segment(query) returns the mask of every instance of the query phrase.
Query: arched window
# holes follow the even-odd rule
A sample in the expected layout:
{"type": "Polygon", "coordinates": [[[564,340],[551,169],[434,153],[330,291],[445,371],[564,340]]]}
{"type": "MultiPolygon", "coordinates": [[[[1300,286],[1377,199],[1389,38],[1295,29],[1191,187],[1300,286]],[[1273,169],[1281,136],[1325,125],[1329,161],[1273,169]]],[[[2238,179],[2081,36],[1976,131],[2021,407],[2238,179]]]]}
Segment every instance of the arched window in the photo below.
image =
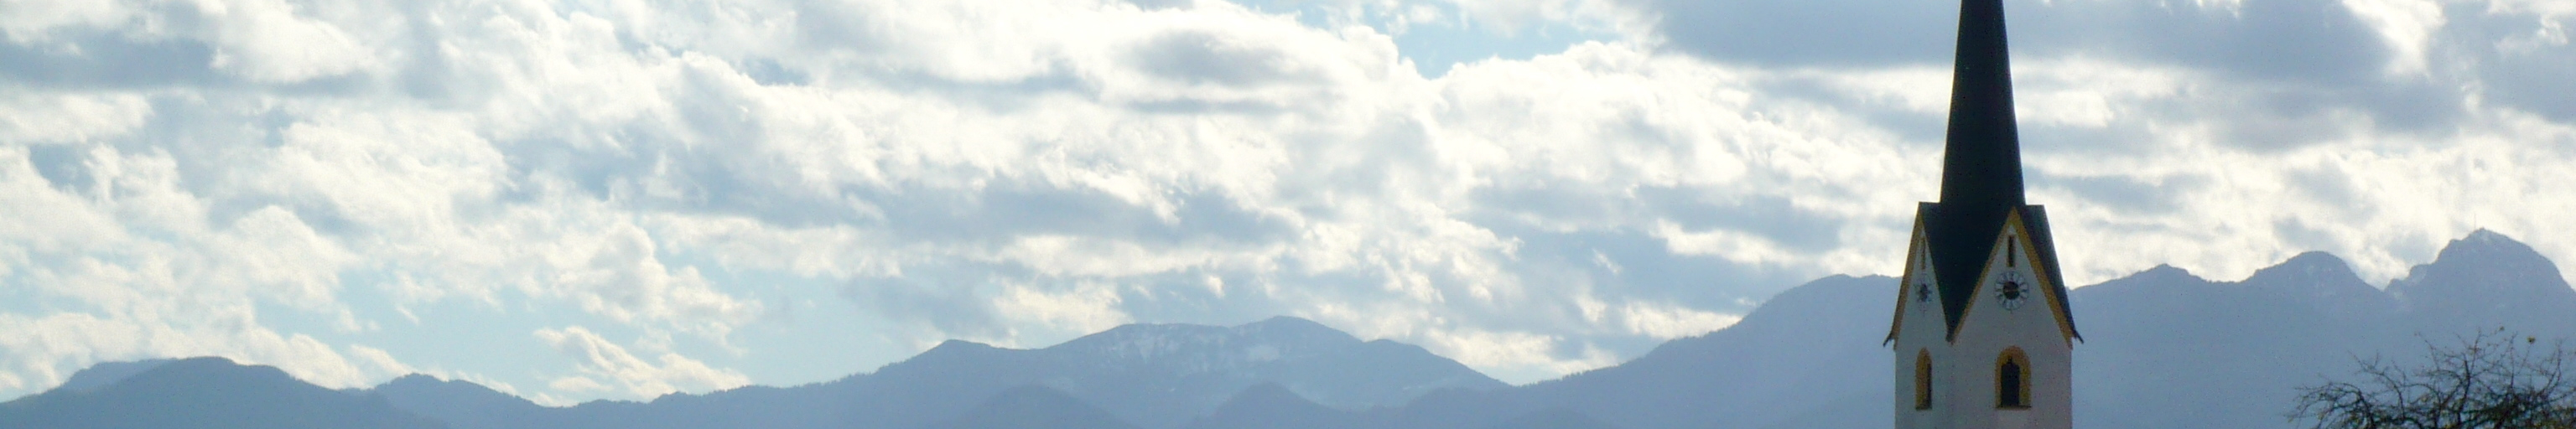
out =
{"type": "Polygon", "coordinates": [[[1996,363],[1997,385],[1997,408],[2017,409],[2028,408],[2030,404],[2030,381],[2029,364],[2023,351],[2017,347],[2009,347],[1999,356],[1996,363]]]}
{"type": "Polygon", "coordinates": [[[1919,350],[1915,361],[1914,408],[1919,410],[1930,409],[1932,404],[1931,380],[1932,374],[1931,358],[1928,354],[1928,350],[1919,350]]]}

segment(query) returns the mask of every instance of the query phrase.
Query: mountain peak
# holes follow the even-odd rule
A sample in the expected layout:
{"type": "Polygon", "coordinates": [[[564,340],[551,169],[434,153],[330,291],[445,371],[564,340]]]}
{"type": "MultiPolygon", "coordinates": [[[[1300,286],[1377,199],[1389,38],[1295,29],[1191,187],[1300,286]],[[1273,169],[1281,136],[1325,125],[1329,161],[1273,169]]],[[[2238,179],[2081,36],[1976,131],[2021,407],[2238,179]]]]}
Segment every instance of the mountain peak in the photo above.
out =
{"type": "Polygon", "coordinates": [[[2296,255],[2276,265],[2258,270],[2243,282],[2249,284],[2279,284],[2308,286],[2327,285],[2365,284],[2345,260],[2326,252],[2311,251],[2296,255]]]}
{"type": "Polygon", "coordinates": [[[161,365],[143,374],[175,374],[214,375],[219,374],[234,377],[250,377],[267,380],[296,383],[303,383],[277,367],[265,365],[244,365],[228,358],[208,356],[180,359],[161,365]]]}
{"type": "Polygon", "coordinates": [[[159,367],[176,360],[170,359],[149,359],[129,362],[102,362],[77,372],[55,389],[73,392],[88,392],[114,384],[133,376],[159,367]]]}
{"type": "Polygon", "coordinates": [[[520,397],[497,391],[477,383],[464,380],[451,380],[415,373],[399,377],[370,389],[395,409],[443,421],[450,429],[480,429],[505,428],[543,412],[543,407],[520,397]]]}
{"type": "Polygon", "coordinates": [[[2484,260],[2500,258],[2517,262],[2537,261],[2544,265],[2548,265],[2545,257],[2526,244],[2497,232],[2485,229],[2477,229],[2463,238],[2449,241],[2436,258],[2435,264],[2439,264],[2446,260],[2484,260]]]}
{"type": "Polygon", "coordinates": [[[938,356],[962,354],[969,354],[999,350],[1000,348],[987,344],[972,341],[948,339],[917,355],[916,359],[923,356],[938,356]]]}
{"type": "Polygon", "coordinates": [[[379,397],[357,392],[330,389],[303,382],[270,365],[243,365],[219,356],[171,360],[104,386],[76,394],[49,393],[13,401],[0,408],[0,427],[87,427],[112,428],[179,427],[332,427],[398,429],[428,429],[446,427],[437,421],[398,410],[379,397]]]}
{"type": "Polygon", "coordinates": [[[2300,267],[2304,268],[2349,271],[2348,263],[2339,257],[2327,252],[2319,251],[2308,251],[2294,256],[2277,265],[2279,267],[2300,267]]]}
{"type": "Polygon", "coordinates": [[[499,396],[506,397],[510,395],[480,384],[464,380],[445,379],[425,374],[413,373],[398,377],[373,387],[372,391],[389,396],[397,396],[396,392],[439,392],[452,395],[499,396]]]}
{"type": "Polygon", "coordinates": [[[2162,283],[2181,281],[2186,281],[2195,283],[2208,281],[2185,269],[2167,264],[2159,264],[2150,268],[2123,278],[2123,280],[2130,279],[2147,282],[2162,283]]]}
{"type": "Polygon", "coordinates": [[[1249,331],[1255,330],[1268,331],[1325,331],[1340,332],[1340,331],[1312,320],[1291,316],[1282,316],[1272,317],[1259,321],[1236,326],[1235,329],[1249,331]]]}
{"type": "Polygon", "coordinates": [[[2406,278],[2393,282],[2391,290],[2424,291],[2426,286],[2438,284],[2477,289],[2520,286],[2513,289],[2546,290],[2553,292],[2566,292],[2567,284],[2554,264],[2528,245],[2490,230],[2480,229],[2463,238],[2449,241],[2431,263],[2414,267],[2406,278]]]}
{"type": "Polygon", "coordinates": [[[433,376],[419,373],[414,373],[396,377],[378,386],[393,385],[434,385],[447,383],[446,381],[433,376]]]}
{"type": "Polygon", "coordinates": [[[227,358],[210,356],[175,359],[155,359],[131,362],[114,362],[100,363],[76,373],[56,390],[68,392],[88,393],[113,388],[132,382],[136,384],[163,384],[173,380],[200,380],[215,379],[245,382],[255,382],[267,385],[302,384],[303,382],[275,367],[263,365],[243,365],[227,358]]]}
{"type": "Polygon", "coordinates": [[[2453,241],[2454,245],[2464,242],[2488,244],[2498,244],[2523,245],[2520,242],[2504,235],[2488,229],[2482,228],[2478,228],[2470,233],[2462,239],[2453,241]]]}
{"type": "Polygon", "coordinates": [[[2292,299],[2309,304],[2328,315],[2347,321],[2367,320],[2395,312],[2398,304],[2390,295],[2364,282],[2345,260],[2324,252],[2312,251],[2297,255],[2276,265],[2258,270],[2239,284],[2257,289],[2274,291],[2292,299]]]}
{"type": "Polygon", "coordinates": [[[1137,358],[1140,363],[1167,359],[1202,360],[1218,356],[1232,356],[1250,361],[1264,361],[1286,357],[1297,356],[1346,347],[1361,343],[1356,337],[1309,320],[1284,316],[1232,327],[1189,324],[1129,324],[1098,333],[1081,337],[1046,349],[1060,352],[1137,358]]]}
{"type": "Polygon", "coordinates": [[[2521,329],[2564,329],[2567,314],[2576,313],[2576,289],[2572,289],[2554,264],[2527,245],[2496,232],[2481,229],[2445,245],[2433,262],[2412,268],[2406,277],[2391,282],[2387,290],[2409,309],[2430,320],[2482,321],[2480,326],[2492,326],[2499,323],[2521,329]]]}

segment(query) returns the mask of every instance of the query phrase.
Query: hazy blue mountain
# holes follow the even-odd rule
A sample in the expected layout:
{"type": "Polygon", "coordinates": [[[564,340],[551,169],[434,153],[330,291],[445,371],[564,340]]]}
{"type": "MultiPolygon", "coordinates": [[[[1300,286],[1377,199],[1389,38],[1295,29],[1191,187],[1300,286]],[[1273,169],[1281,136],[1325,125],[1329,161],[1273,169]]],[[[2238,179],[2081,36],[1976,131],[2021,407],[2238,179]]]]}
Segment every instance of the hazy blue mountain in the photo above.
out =
{"type": "Polygon", "coordinates": [[[1885,337],[1893,307],[1895,278],[1833,276],[1782,292],[1731,327],[1704,335],[1673,340],[1630,362],[1512,389],[1489,391],[1446,391],[1428,395],[1404,407],[1365,413],[1363,427],[1394,429],[1469,429],[1519,427],[1716,428],[1759,428],[1816,412],[1839,418],[1812,421],[1837,424],[1804,427],[1877,427],[1893,425],[1887,415],[1889,354],[1877,341],[1885,337]],[[1858,417],[1866,425],[1850,426],[1849,402],[1866,401],[1873,412],[1858,417]]]}
{"type": "Polygon", "coordinates": [[[1508,386],[1468,367],[1413,345],[1384,340],[1363,342],[1350,335],[1304,319],[1281,317],[1231,328],[1181,324],[1127,325],[1033,352],[1034,358],[1061,368],[1038,380],[1150,428],[1174,427],[1215,410],[1224,400],[1257,384],[1272,383],[1318,404],[1345,409],[1400,405],[1438,389],[1500,389],[1508,386]]]}
{"type": "Polygon", "coordinates": [[[1565,408],[1549,408],[1518,415],[1496,424],[1484,427],[1484,429],[1615,429],[1619,426],[1612,425],[1580,412],[1565,408]]]}
{"type": "Polygon", "coordinates": [[[89,368],[76,372],[55,390],[78,392],[87,392],[108,386],[132,376],[178,360],[174,359],[152,359],[132,362],[108,362],[96,364],[89,368]]]}
{"type": "Polygon", "coordinates": [[[544,407],[522,398],[493,390],[472,382],[440,380],[429,376],[415,374],[397,378],[371,389],[394,407],[425,416],[434,416],[455,429],[504,427],[537,419],[548,412],[544,407]]]}
{"type": "MultiPolygon", "coordinates": [[[[2570,289],[2553,265],[2527,246],[2492,232],[2480,231],[2450,243],[2434,262],[2414,268],[2409,277],[2393,281],[2386,292],[2368,285],[2342,260],[2326,253],[2304,253],[2236,282],[2211,281],[2172,267],[2161,267],[2072,291],[2073,310],[2086,341],[2075,347],[2076,427],[2096,429],[2197,427],[2288,428],[2296,425],[2287,419],[2298,387],[2350,375],[2355,357],[2380,356],[2402,362],[2421,354],[2426,341],[2447,341],[2479,330],[2500,327],[2537,336],[2576,339],[2576,289],[2570,289]]],[[[1875,386],[1874,391],[1825,408],[1852,412],[1808,412],[1773,427],[1884,427],[1892,419],[1887,386],[1875,386]]],[[[1882,348],[1870,352],[1873,379],[1885,380],[1890,355],[1882,348]]]]}
{"type": "Polygon", "coordinates": [[[2460,240],[2451,241],[2430,264],[2414,267],[2407,277],[2390,282],[2388,290],[2409,312],[2411,328],[2433,334],[2503,326],[2509,330],[2556,337],[2576,335],[2576,289],[2571,289],[2554,264],[2528,246],[2497,233],[2479,230],[2460,240]]]}
{"type": "MultiPolygon", "coordinates": [[[[2383,291],[2362,281],[2343,260],[2324,253],[2302,254],[2236,282],[2210,281],[2173,267],[2161,267],[2072,291],[2073,311],[2085,340],[2075,348],[2076,426],[2086,428],[2287,428],[2296,388],[2349,374],[2355,357],[2383,356],[2401,361],[2420,354],[2425,340],[2440,341],[2498,326],[2543,337],[2576,338],[2576,295],[2550,263],[2522,243],[2482,230],[2447,246],[2438,258],[2383,291]]],[[[1891,352],[1880,344],[1892,311],[1893,278],[1833,276],[1783,292],[1729,329],[1672,341],[1628,363],[1506,391],[1433,395],[1400,410],[1371,414],[1377,427],[1466,429],[1497,424],[1497,410],[1565,409],[1631,429],[1879,427],[1892,426],[1891,352]]]]}
{"type": "Polygon", "coordinates": [[[1385,341],[1364,341],[1304,319],[1282,317],[1234,327],[1169,324],[1127,325],[1043,349],[1016,351],[956,340],[857,380],[875,390],[904,393],[875,396],[875,403],[886,404],[882,412],[932,415],[961,412],[983,398],[1021,385],[1040,384],[1099,407],[1129,422],[1148,428],[1173,428],[1213,412],[1223,401],[1254,385],[1271,383],[1321,404],[1351,408],[1400,405],[1422,394],[1441,389],[1499,389],[1507,386],[1456,362],[1411,345],[1385,341]]]}
{"type": "Polygon", "coordinates": [[[1360,425],[1362,421],[1357,413],[1328,407],[1309,400],[1276,383],[1265,383],[1245,389],[1219,407],[1210,415],[1197,419],[1187,426],[1192,429],[1279,429],[1350,428],[1360,425]]]}
{"type": "MultiPolygon", "coordinates": [[[[2381,307],[2378,313],[2354,313],[2339,317],[2334,302],[2315,299],[2318,285],[2212,282],[2171,267],[2159,267],[2135,275],[2076,290],[2071,297],[2087,340],[2075,348],[2076,418],[2079,426],[2091,428],[2231,427],[2236,428],[2284,427],[2296,387],[2350,371],[2351,353],[2384,349],[2394,307],[2381,307]]],[[[2291,260],[2328,270],[2323,278],[2340,278],[2333,270],[2349,271],[2341,261],[2305,255],[2291,260]]],[[[2253,279],[2271,279],[2260,272],[2253,279]]],[[[2328,285],[2324,288],[2367,285],[2328,285]]]]}
{"type": "Polygon", "coordinates": [[[2241,283],[2245,285],[2278,294],[2280,298],[2302,302],[2304,308],[2313,309],[2337,323],[2350,324],[2384,324],[2397,323],[2387,317],[2400,311],[2400,305],[2393,296],[2368,284],[2354,272],[2346,261],[2325,252],[2307,252],[2295,256],[2277,265],[2256,271],[2241,283]]]}
{"type": "Polygon", "coordinates": [[[242,366],[222,358],[194,358],[132,366],[111,366],[99,377],[74,389],[58,389],[0,404],[0,427],[66,429],[185,429],[189,428],[328,429],[432,429],[445,427],[440,422],[399,410],[372,393],[331,390],[305,383],[269,366],[242,366]],[[143,369],[121,377],[108,376],[137,367],[143,369]]]}
{"type": "MultiPolygon", "coordinates": [[[[1726,330],[1673,340],[1627,363],[1521,387],[1502,384],[1412,345],[1362,340],[1308,321],[1284,317],[1240,326],[1129,325],[1041,349],[1020,351],[955,340],[868,374],[804,386],[742,388],[700,395],[672,394],[649,402],[599,401],[563,408],[544,407],[469,383],[413,376],[360,392],[333,391],[297,382],[274,369],[201,359],[98,365],[48,393],[0,404],[0,427],[433,427],[425,415],[459,429],[550,428],[860,428],[911,429],[1056,427],[1234,429],[1312,427],[1397,429],[1616,428],[1632,429],[1888,427],[1892,418],[1891,352],[1882,345],[1893,304],[1894,278],[1834,276],[1784,291],[1726,330]]],[[[2481,230],[2446,246],[2437,258],[2381,289],[2372,287],[2332,254],[2303,253],[2238,281],[2214,281],[2168,266],[2073,290],[2072,309],[2085,340],[2075,348],[2076,420],[2081,428],[2287,428],[2296,387],[2350,374],[2353,358],[2378,355],[2402,361],[2420,354],[2424,343],[2500,327],[2535,336],[2576,339],[2576,294],[2552,263],[2524,244],[2481,230]]]]}
{"type": "Polygon", "coordinates": [[[2225,427],[2292,427],[2287,418],[2297,387],[2350,376],[2355,358],[2379,356],[2402,362],[2421,356],[2425,341],[2446,342],[2477,331],[2503,328],[2533,336],[2567,338],[2576,334],[2576,295],[2551,263],[2524,244],[2483,229],[2449,243],[2432,263],[2414,267],[2408,277],[2394,280],[2384,292],[2364,284],[2342,260],[2322,253],[2303,254],[2237,282],[2212,282],[2166,267],[2076,291],[2074,300],[2090,341],[2076,349],[2079,426],[2094,428],[2225,427]]]}
{"type": "Polygon", "coordinates": [[[738,427],[813,428],[861,427],[907,429],[940,424],[970,413],[998,394],[1036,384],[1107,411],[1120,420],[1148,428],[1174,428],[1213,412],[1227,399],[1257,384],[1274,384],[1312,401],[1351,409],[1398,406],[1426,392],[1442,389],[1500,389],[1507,385],[1415,346],[1387,341],[1364,341],[1304,319],[1281,317],[1234,327],[1168,324],[1128,325],[1038,350],[1007,349],[954,340],[873,372],[824,383],[782,388],[755,386],[700,395],[674,394],[648,402],[596,401],[567,408],[529,409],[524,402],[492,399],[497,392],[422,378],[399,379],[382,387],[404,409],[450,422],[459,429],[610,428],[624,429],[738,427]]]}
{"type": "Polygon", "coordinates": [[[1134,429],[1135,427],[1102,410],[1054,389],[1036,385],[1028,385],[1007,390],[996,395],[956,418],[932,425],[929,429],[1134,429]]]}
{"type": "Polygon", "coordinates": [[[1562,407],[1626,428],[1756,428],[1857,395],[1878,398],[1872,404],[1886,403],[1890,390],[1890,352],[1880,343],[1888,331],[1895,298],[1893,278],[1833,276],[1782,292],[1727,329],[1671,341],[1642,356],[1621,365],[1578,374],[1524,388],[1529,408],[1562,407]]]}

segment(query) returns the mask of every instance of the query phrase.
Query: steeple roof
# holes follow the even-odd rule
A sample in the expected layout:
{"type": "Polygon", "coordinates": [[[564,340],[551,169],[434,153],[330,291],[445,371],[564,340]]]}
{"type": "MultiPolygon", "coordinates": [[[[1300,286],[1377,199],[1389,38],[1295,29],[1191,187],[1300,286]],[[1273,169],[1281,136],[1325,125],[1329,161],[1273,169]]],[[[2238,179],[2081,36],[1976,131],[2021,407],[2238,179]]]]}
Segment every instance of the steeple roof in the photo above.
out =
{"type": "Polygon", "coordinates": [[[2003,212],[2024,202],[2004,15],[2000,0],[1965,0],[1962,7],[1954,67],[1953,91],[1948,125],[1940,203],[1947,207],[1972,206],[1999,222],[2003,212]]]}
{"type": "MultiPolygon", "coordinates": [[[[1927,207],[1926,227],[1936,278],[1949,324],[1955,329],[1975,291],[2009,213],[2025,206],[2003,10],[2001,0],[1963,0],[1954,66],[1953,93],[1945,147],[1942,184],[1938,205],[1927,207]]],[[[2024,216],[2041,237],[2033,237],[2045,243],[2046,225],[2040,216],[2024,216]]],[[[2054,252],[2043,248],[2042,254],[2054,252]]]]}

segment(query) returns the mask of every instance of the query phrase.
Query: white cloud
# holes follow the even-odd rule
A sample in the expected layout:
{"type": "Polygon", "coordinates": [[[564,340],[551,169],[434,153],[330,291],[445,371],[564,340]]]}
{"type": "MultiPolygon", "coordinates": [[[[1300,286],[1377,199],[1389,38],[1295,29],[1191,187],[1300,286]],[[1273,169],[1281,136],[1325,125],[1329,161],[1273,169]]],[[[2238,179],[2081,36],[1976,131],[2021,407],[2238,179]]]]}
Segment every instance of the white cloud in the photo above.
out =
{"type": "Polygon", "coordinates": [[[2445,24],[2440,2],[2432,0],[2342,0],[2342,4],[2370,25],[2391,46],[2393,56],[2386,68],[2393,73],[2425,73],[2428,60],[2426,56],[2432,34],[2445,24]]]}
{"type": "Polygon", "coordinates": [[[22,41],[43,39],[42,32],[56,27],[72,25],[103,25],[127,18],[131,15],[133,5],[111,1],[68,2],[39,0],[11,0],[0,3],[0,30],[5,31],[9,39],[22,41]]]}
{"type": "MultiPolygon", "coordinates": [[[[1518,383],[1617,362],[1666,339],[1721,328],[1777,289],[1823,274],[1892,272],[1916,202],[1934,198],[1948,70],[1892,45],[1809,58],[1791,47],[1726,57],[1710,34],[1640,25],[1651,15],[1723,12],[1823,30],[1875,24],[1902,38],[1918,25],[1901,7],[1839,23],[1805,23],[1793,9],[1704,9],[1705,3],[1518,1],[1335,3],[1332,7],[1497,24],[1608,26],[1634,39],[1588,42],[1526,60],[1469,61],[1434,79],[1415,73],[1394,34],[1354,17],[1315,19],[1210,0],[1148,8],[1101,1],[429,2],[383,5],[263,1],[0,3],[0,205],[0,286],[39,302],[0,308],[0,322],[29,328],[0,335],[0,393],[33,390],[95,360],[196,353],[252,357],[344,386],[411,367],[485,374],[524,374],[402,344],[383,323],[529,333],[575,359],[575,373],[503,377],[545,399],[641,396],[743,385],[751,374],[797,373],[744,330],[853,331],[780,315],[782,303],[842,295],[870,345],[964,337],[1035,346],[1126,321],[1231,323],[1276,314],[1306,315],[1364,336],[1414,342],[1518,383]],[[620,346],[582,326],[653,339],[620,346]],[[204,13],[203,26],[176,25],[178,13],[204,13]]],[[[2225,279],[2306,249],[2342,253],[2370,279],[2390,278],[2472,227],[2496,228],[2576,265],[2575,231],[2551,215],[2576,208],[2549,187],[2576,158],[2576,129],[2545,82],[2503,72],[2555,59],[2571,9],[2549,2],[2488,2],[2493,17],[2419,3],[2354,0],[2359,18],[2198,1],[2211,12],[2129,17],[2137,2],[2013,2],[2039,21],[2017,70],[2033,201],[2049,205],[2071,280],[2087,284],[2166,262],[2225,279]],[[2356,27],[2290,27],[2290,40],[2248,40],[2256,25],[2349,21],[2356,27]],[[2207,29],[2179,42],[2122,32],[2166,24],[2207,29]]],[[[1739,4],[1875,8],[1867,1],[1739,4]]]]}
{"type": "MultiPolygon", "coordinates": [[[[386,16],[363,12],[362,6],[317,2],[292,2],[281,0],[112,0],[84,2],[41,2],[13,1],[0,4],[0,11],[9,12],[10,19],[0,19],[0,31],[14,41],[31,44],[52,53],[73,55],[106,54],[92,49],[131,49],[138,45],[110,46],[121,43],[144,45],[171,43],[189,44],[205,48],[204,52],[165,52],[175,58],[133,58],[128,60],[185,62],[202,53],[205,64],[163,64],[158,66],[179,69],[213,70],[253,83],[294,83],[374,69],[383,63],[367,45],[386,41],[370,40],[370,26],[381,26],[386,16]]],[[[153,72],[100,70],[105,73],[159,73],[153,72]]]]}
{"type": "Polygon", "coordinates": [[[381,349],[360,345],[350,345],[345,347],[350,355],[356,358],[357,362],[373,368],[376,373],[395,374],[411,374],[420,372],[419,370],[407,364],[401,362],[389,353],[381,349]]]}
{"type": "Polygon", "coordinates": [[[1559,358],[1566,341],[1555,336],[1525,332],[1468,330],[1429,333],[1421,338],[1427,348],[1471,366],[1499,379],[1525,383],[1608,366],[1618,363],[1622,359],[1603,350],[1587,346],[1580,347],[1572,356],[1559,358]]]}
{"type": "Polygon", "coordinates": [[[1724,314],[1690,309],[1667,304],[1653,304],[1632,302],[1621,308],[1621,315],[1628,332],[1661,340],[1666,340],[1703,334],[1728,327],[1741,320],[1741,316],[1724,314]]]}
{"type": "Polygon", "coordinates": [[[749,384],[748,378],[736,371],[711,367],[700,361],[673,353],[662,353],[653,361],[648,361],[580,326],[572,326],[559,329],[549,328],[535,331],[534,335],[568,358],[573,359],[579,375],[558,377],[549,386],[567,393],[593,393],[605,390],[616,391],[633,398],[648,399],[683,390],[706,391],[727,389],[749,384]]]}
{"type": "Polygon", "coordinates": [[[75,249],[95,249],[99,245],[122,237],[123,231],[106,213],[100,213],[79,196],[56,191],[30,162],[27,147],[0,149],[0,214],[10,221],[0,223],[1,249],[6,249],[7,265],[23,267],[33,262],[31,253],[57,252],[75,249]]]}
{"type": "Polygon", "coordinates": [[[1057,335],[1078,336],[1103,331],[1132,321],[1125,313],[1117,308],[1120,299],[1116,285],[1086,283],[1076,285],[1074,290],[1055,292],[1039,290],[1026,286],[1013,286],[993,299],[993,308],[1014,326],[1025,326],[1054,331],[1057,335]]]}
{"type": "Polygon", "coordinates": [[[641,229],[630,225],[615,225],[606,233],[569,243],[542,255],[548,264],[561,270],[533,280],[548,292],[565,295],[587,311],[621,322],[647,321],[671,321],[684,330],[713,335],[720,335],[753,316],[759,309],[756,303],[745,302],[713,289],[694,267],[670,268],[654,257],[655,245],[641,229]]]}
{"type": "Polygon", "coordinates": [[[198,0],[192,5],[214,28],[212,37],[219,47],[214,53],[210,66],[259,82],[283,83],[348,73],[372,67],[375,60],[365,46],[337,25],[305,16],[309,11],[282,0],[198,0]]]}
{"type": "Polygon", "coordinates": [[[0,108],[14,114],[0,118],[0,141],[35,143],[78,142],[121,135],[143,124],[151,111],[143,97],[133,94],[53,94],[31,91],[0,91],[0,108]]]}
{"type": "Polygon", "coordinates": [[[0,199],[29,211],[7,213],[12,224],[0,246],[11,288],[38,297],[68,299],[61,311],[40,314],[0,313],[0,325],[9,325],[0,339],[0,354],[18,384],[7,389],[29,389],[61,381],[70,371],[99,361],[174,356],[224,355],[248,363],[277,365],[292,374],[329,387],[352,387],[387,374],[362,370],[315,337],[278,331],[260,323],[253,302],[277,302],[317,314],[340,316],[345,326],[359,323],[337,299],[334,271],[352,259],[289,213],[271,207],[245,213],[221,228],[209,224],[202,206],[177,188],[176,165],[167,155],[132,155],[102,148],[57,163],[54,168],[83,170],[88,182],[54,184],[38,173],[25,147],[0,152],[0,199]]]}
{"type": "Polygon", "coordinates": [[[240,216],[228,231],[217,234],[201,253],[223,259],[209,262],[213,269],[194,280],[203,282],[260,285],[275,301],[307,309],[327,311],[338,307],[337,291],[341,285],[337,274],[346,264],[355,263],[356,258],[328,239],[319,235],[292,213],[278,207],[271,206],[240,216]]]}

